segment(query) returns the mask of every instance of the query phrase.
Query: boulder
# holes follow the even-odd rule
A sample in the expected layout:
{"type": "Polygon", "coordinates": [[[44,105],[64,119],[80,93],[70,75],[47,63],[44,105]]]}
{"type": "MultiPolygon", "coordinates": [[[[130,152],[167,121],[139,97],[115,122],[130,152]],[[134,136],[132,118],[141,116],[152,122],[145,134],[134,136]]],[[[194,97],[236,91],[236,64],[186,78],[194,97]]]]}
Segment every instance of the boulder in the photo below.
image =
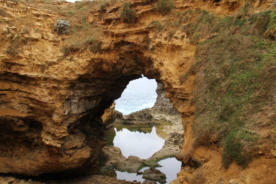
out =
{"type": "Polygon", "coordinates": [[[156,169],[151,168],[146,170],[145,169],[143,176],[143,178],[149,180],[153,181],[157,181],[161,183],[166,183],[166,178],[165,174],[160,171],[156,169]]]}

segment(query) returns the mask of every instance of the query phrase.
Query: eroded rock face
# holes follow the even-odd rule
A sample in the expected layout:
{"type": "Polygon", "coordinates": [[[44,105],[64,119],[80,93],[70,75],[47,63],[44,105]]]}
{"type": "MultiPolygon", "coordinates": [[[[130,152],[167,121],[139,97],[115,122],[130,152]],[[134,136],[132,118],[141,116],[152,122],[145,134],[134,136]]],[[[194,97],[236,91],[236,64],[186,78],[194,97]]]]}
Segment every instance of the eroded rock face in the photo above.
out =
{"type": "Polygon", "coordinates": [[[101,122],[100,117],[104,110],[111,105],[114,99],[119,97],[129,80],[136,78],[142,73],[143,65],[135,62],[123,63],[124,59],[137,53],[132,53],[115,56],[108,59],[93,57],[89,52],[87,56],[80,54],[71,61],[63,56],[62,52],[59,48],[61,39],[54,31],[50,24],[55,22],[55,15],[49,14],[21,4],[11,6],[2,2],[0,7],[11,15],[3,18],[7,21],[1,22],[1,41],[3,45],[0,50],[0,59],[1,63],[0,82],[1,89],[0,100],[0,121],[1,131],[0,173],[13,173],[33,175],[63,171],[78,168],[88,163],[91,158],[92,165],[96,165],[96,159],[99,155],[101,148],[101,122]],[[34,25],[29,28],[22,19],[27,15],[34,25]],[[36,33],[35,29],[41,30],[36,33]],[[109,70],[115,71],[110,73],[109,70]]]}
{"type": "Polygon", "coordinates": [[[178,113],[173,106],[173,105],[170,100],[170,99],[166,97],[165,89],[164,88],[162,83],[158,83],[157,90],[156,89],[157,96],[156,103],[154,105],[153,109],[154,113],[166,114],[171,115],[177,115],[178,113]]]}
{"type": "Polygon", "coordinates": [[[4,21],[1,22],[0,39],[3,44],[0,50],[0,89],[0,119],[1,133],[0,169],[0,173],[14,173],[32,175],[65,171],[89,165],[90,161],[92,166],[97,165],[102,143],[102,134],[101,129],[102,123],[100,118],[104,110],[112,104],[114,99],[119,97],[129,81],[139,77],[145,69],[145,65],[152,66],[152,61],[143,55],[139,49],[129,50],[128,46],[133,43],[125,44],[120,37],[111,44],[111,39],[106,40],[110,44],[105,54],[97,55],[87,50],[71,57],[65,57],[61,47],[63,38],[55,32],[52,26],[56,21],[56,15],[33,8],[25,4],[12,4],[8,1],[1,3],[1,10],[7,14],[1,14],[4,21]],[[113,49],[116,44],[116,50],[113,49]]]}
{"type": "Polygon", "coordinates": [[[143,176],[144,179],[146,179],[161,182],[159,183],[164,183],[166,182],[166,178],[165,174],[164,174],[160,171],[156,169],[150,169],[152,168],[145,170],[143,176]]]}
{"type": "MultiPolygon", "coordinates": [[[[192,91],[194,87],[195,73],[187,73],[194,62],[195,51],[198,40],[192,42],[188,33],[179,29],[174,30],[167,26],[163,32],[157,33],[150,25],[155,20],[173,22],[175,17],[164,17],[157,12],[152,1],[135,0],[131,2],[131,7],[136,10],[137,24],[123,24],[120,19],[120,12],[121,2],[106,7],[106,14],[102,15],[99,8],[91,9],[87,18],[88,22],[98,26],[103,38],[100,52],[92,52],[85,47],[71,49],[69,53],[63,49],[64,43],[68,35],[59,35],[54,30],[54,25],[61,15],[57,12],[53,12],[24,3],[7,0],[0,2],[1,13],[0,30],[0,130],[1,134],[0,143],[0,172],[33,175],[71,170],[91,165],[96,167],[102,146],[101,131],[103,125],[100,118],[104,111],[119,97],[129,81],[138,78],[143,74],[150,78],[154,78],[163,84],[168,98],[170,98],[175,108],[181,115],[185,131],[184,153],[189,153],[182,159],[189,158],[193,153],[193,138],[192,123],[195,110],[192,100],[192,91]],[[183,75],[184,80],[179,79],[183,75]]],[[[183,10],[194,9],[196,14],[201,9],[210,11],[217,15],[234,14],[245,1],[235,1],[231,2],[209,1],[176,1],[177,10],[183,10]]],[[[218,176],[225,172],[214,158],[206,156],[205,151],[198,150],[195,154],[204,160],[211,160],[216,163],[212,165],[218,176]]],[[[273,3],[268,1],[253,1],[257,12],[267,8],[273,3]]],[[[185,17],[185,25],[201,15],[197,14],[192,17],[185,17]]],[[[66,3],[59,2],[54,5],[61,9],[68,7],[66,3]]],[[[257,165],[272,163],[270,157],[266,161],[260,160],[257,165]]],[[[220,178],[210,176],[208,181],[216,181],[220,178]]],[[[210,151],[211,155],[219,155],[216,149],[210,151]]],[[[270,172],[269,167],[263,169],[263,175],[270,172]]],[[[244,174],[249,175],[255,172],[248,169],[244,174]]],[[[209,35],[203,34],[201,39],[206,39],[209,35]]],[[[269,35],[274,33],[272,29],[269,35]]]]}

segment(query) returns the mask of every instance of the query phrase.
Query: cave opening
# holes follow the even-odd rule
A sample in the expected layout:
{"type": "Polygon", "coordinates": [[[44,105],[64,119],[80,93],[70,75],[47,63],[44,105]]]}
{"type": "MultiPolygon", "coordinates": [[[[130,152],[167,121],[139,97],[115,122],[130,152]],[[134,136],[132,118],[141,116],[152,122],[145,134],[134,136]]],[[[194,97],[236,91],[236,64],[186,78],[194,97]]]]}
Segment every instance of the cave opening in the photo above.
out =
{"type": "Polygon", "coordinates": [[[111,167],[118,180],[122,180],[143,182],[147,180],[153,181],[152,176],[158,178],[156,183],[169,183],[175,179],[181,168],[181,162],[174,157],[180,152],[181,145],[183,142],[183,130],[180,116],[169,99],[165,96],[165,90],[162,83],[158,82],[154,79],[149,79],[142,75],[141,78],[130,81],[124,91],[122,92],[121,97],[115,100],[114,113],[116,118],[114,119],[106,133],[105,137],[107,138],[108,145],[104,147],[104,154],[107,155],[107,160],[102,170],[106,171],[111,167]]]}

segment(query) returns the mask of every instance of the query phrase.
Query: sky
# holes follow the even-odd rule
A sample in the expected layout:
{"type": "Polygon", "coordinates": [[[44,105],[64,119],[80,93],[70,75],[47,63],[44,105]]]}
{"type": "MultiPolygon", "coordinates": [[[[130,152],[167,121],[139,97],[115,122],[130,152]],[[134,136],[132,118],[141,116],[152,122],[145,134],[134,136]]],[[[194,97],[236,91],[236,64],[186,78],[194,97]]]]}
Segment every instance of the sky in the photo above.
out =
{"type": "Polygon", "coordinates": [[[152,108],[155,103],[157,96],[156,92],[157,84],[156,80],[152,79],[149,79],[145,77],[135,80],[131,81],[126,88],[120,98],[115,101],[115,109],[120,112],[121,112],[125,115],[129,114],[133,112],[147,108],[152,108]]]}

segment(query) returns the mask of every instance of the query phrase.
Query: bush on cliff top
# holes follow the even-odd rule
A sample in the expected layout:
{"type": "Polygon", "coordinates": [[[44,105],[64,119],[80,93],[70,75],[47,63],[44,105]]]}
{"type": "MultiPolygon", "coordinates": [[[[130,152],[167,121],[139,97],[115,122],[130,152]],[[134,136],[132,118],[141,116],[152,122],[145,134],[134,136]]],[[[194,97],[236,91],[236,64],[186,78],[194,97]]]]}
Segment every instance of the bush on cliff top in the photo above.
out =
{"type": "Polygon", "coordinates": [[[158,0],[157,4],[157,8],[159,12],[163,15],[165,15],[171,12],[171,11],[175,6],[174,0],[158,0]]]}
{"type": "Polygon", "coordinates": [[[89,45],[90,51],[94,53],[98,53],[102,51],[102,42],[93,38],[90,38],[87,42],[89,45]]]}
{"type": "Polygon", "coordinates": [[[123,22],[128,23],[135,23],[136,21],[136,15],[134,10],[130,8],[130,4],[126,2],[125,2],[123,6],[123,8],[121,12],[120,16],[123,21],[123,22]]]}
{"type": "Polygon", "coordinates": [[[20,48],[19,50],[21,44],[26,44],[27,42],[27,40],[25,38],[21,37],[18,35],[10,42],[10,44],[7,49],[6,52],[8,54],[11,56],[17,56],[19,52],[20,48]]]}

